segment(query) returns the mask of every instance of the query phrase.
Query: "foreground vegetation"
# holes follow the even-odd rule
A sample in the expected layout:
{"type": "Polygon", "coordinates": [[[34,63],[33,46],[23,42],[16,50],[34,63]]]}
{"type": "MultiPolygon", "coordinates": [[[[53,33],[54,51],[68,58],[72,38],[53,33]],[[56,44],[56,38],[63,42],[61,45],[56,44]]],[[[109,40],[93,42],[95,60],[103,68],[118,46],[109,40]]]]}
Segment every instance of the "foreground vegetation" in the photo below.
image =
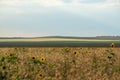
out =
{"type": "Polygon", "coordinates": [[[0,48],[0,80],[120,80],[120,48],[73,48],[66,47],[62,48],[0,48]]]}

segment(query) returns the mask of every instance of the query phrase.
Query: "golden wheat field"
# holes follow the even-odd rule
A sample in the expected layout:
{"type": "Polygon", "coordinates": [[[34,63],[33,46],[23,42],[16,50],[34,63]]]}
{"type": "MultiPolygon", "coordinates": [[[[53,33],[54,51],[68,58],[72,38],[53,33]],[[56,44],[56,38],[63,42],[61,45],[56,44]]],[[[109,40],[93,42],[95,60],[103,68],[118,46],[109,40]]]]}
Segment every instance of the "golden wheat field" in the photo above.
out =
{"type": "Polygon", "coordinates": [[[77,47],[79,48],[71,47],[73,48],[68,47],[56,48],[58,47],[52,48],[54,47],[47,48],[43,47],[41,48],[0,48],[0,80],[120,80],[120,48],[85,48],[77,47]]]}

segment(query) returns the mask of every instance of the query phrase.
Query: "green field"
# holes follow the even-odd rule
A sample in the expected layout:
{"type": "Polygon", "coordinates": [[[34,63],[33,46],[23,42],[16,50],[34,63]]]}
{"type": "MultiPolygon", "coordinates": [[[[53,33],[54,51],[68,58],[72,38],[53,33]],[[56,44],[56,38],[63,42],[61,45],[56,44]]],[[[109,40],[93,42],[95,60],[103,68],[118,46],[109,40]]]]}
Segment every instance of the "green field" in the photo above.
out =
{"type": "Polygon", "coordinates": [[[0,47],[69,47],[67,46],[72,47],[109,47],[111,43],[115,43],[116,47],[120,47],[120,40],[106,40],[92,39],[74,39],[60,38],[33,38],[27,39],[21,38],[23,39],[19,38],[21,39],[0,39],[0,47]]]}
{"type": "Polygon", "coordinates": [[[106,40],[92,39],[74,39],[60,38],[36,38],[24,39],[25,38],[21,39],[22,38],[18,39],[0,39],[0,43],[1,42],[9,41],[7,42],[11,41],[10,42],[14,41],[12,42],[16,41],[14,42],[19,41],[23,41],[24,42],[29,41],[27,42],[31,41],[29,42],[34,41],[39,41],[37,42],[42,41],[99,41],[97,42],[102,41],[104,42],[109,41],[120,41],[120,40],[106,40]]]}

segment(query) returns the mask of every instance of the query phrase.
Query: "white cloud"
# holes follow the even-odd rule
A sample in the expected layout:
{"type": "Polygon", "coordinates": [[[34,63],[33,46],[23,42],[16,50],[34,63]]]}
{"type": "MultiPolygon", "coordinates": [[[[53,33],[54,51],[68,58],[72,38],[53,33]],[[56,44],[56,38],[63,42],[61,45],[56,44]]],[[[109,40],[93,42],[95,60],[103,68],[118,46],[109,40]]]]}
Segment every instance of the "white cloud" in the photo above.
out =
{"type": "Polygon", "coordinates": [[[39,7],[50,7],[50,8],[53,7],[51,8],[56,7],[60,7],[57,9],[60,9],[66,12],[72,13],[76,15],[81,15],[87,17],[94,17],[94,13],[97,17],[98,15],[99,17],[96,18],[101,18],[101,15],[100,17],[99,14],[104,13],[105,9],[107,12],[108,8],[110,11],[110,9],[114,9],[115,8],[120,9],[120,0],[107,0],[103,2],[99,3],[83,3],[79,2],[83,0],[73,0],[69,3],[67,3],[62,0],[11,0],[13,1],[9,0],[1,0],[0,5],[1,3],[3,4],[12,5],[8,7],[6,8],[3,7],[2,12],[6,12],[7,14],[7,12],[11,13],[20,14],[28,13],[32,12],[32,13],[36,12],[40,12],[41,10],[41,8],[39,10],[39,7]],[[30,6],[36,6],[37,4],[37,8],[29,9],[30,6]],[[25,7],[27,6],[27,8],[23,8],[25,7]],[[17,7],[17,6],[21,6],[19,7],[17,7]],[[12,6],[13,6],[12,8],[11,6],[12,6]],[[15,8],[14,6],[16,6],[15,8]]]}
{"type": "Polygon", "coordinates": [[[0,4],[1,8],[0,6],[1,11],[0,12],[2,13],[6,13],[10,12],[8,13],[19,14],[30,13],[33,12],[31,13],[38,12],[38,9],[40,12],[40,9],[38,8],[45,7],[47,8],[52,7],[56,7],[65,5],[65,3],[61,0],[0,0],[0,4]],[[38,6],[36,8],[32,8],[31,6],[38,6]]]}
{"type": "MultiPolygon", "coordinates": [[[[67,5],[67,4],[84,4],[82,3],[83,2],[83,0],[71,0],[71,2],[70,3],[65,3],[64,0],[2,0],[0,1],[0,4],[9,4],[9,5],[22,5],[22,4],[39,4],[46,7],[49,7],[50,6],[51,7],[51,6],[63,6],[63,5],[67,5]]],[[[101,1],[102,3],[105,3],[105,4],[120,4],[120,0],[105,0],[105,1],[101,1]]],[[[90,1],[88,0],[88,2],[90,1]]],[[[94,1],[92,1],[93,3],[94,1]]],[[[86,0],[87,3],[87,0],[86,0]]],[[[85,4],[85,3],[84,3],[85,4]]]]}
{"type": "Polygon", "coordinates": [[[24,14],[26,12],[23,10],[16,10],[16,14],[24,14]]]}
{"type": "Polygon", "coordinates": [[[111,3],[119,3],[120,1],[120,0],[106,0],[106,2],[111,3]]]}
{"type": "Polygon", "coordinates": [[[45,7],[50,8],[58,7],[58,9],[60,9],[64,11],[67,11],[71,13],[78,14],[79,16],[79,14],[84,16],[85,14],[85,16],[89,14],[93,14],[94,12],[98,12],[105,9],[109,9],[115,7],[120,8],[120,0],[107,0],[100,3],[83,3],[79,2],[84,0],[72,0],[71,2],[67,3],[62,0],[1,0],[0,3],[1,4],[3,4],[3,8],[2,6],[0,13],[1,11],[1,13],[5,12],[5,13],[9,12],[10,13],[21,14],[30,13],[39,12],[43,11],[41,9],[41,7],[45,7]],[[30,6],[34,6],[33,8],[30,6]],[[4,4],[7,4],[5,5],[4,7],[4,4]],[[5,7],[6,5],[8,6],[6,7],[5,7]],[[38,7],[35,7],[36,6],[38,7]]]}
{"type": "Polygon", "coordinates": [[[9,5],[9,7],[25,6],[38,5],[40,7],[62,7],[71,6],[69,7],[73,6],[74,8],[74,6],[86,8],[87,7],[88,8],[92,7],[93,9],[96,8],[112,7],[115,6],[120,7],[120,0],[107,0],[100,3],[82,3],[83,0],[72,0],[72,1],[68,3],[64,2],[64,0],[1,0],[0,3],[1,4],[5,5],[9,5]]]}
{"type": "Polygon", "coordinates": [[[34,37],[43,36],[47,36],[47,34],[41,33],[42,34],[38,33],[27,32],[25,31],[15,30],[11,29],[13,30],[4,29],[0,29],[0,37],[34,37]]]}
{"type": "Polygon", "coordinates": [[[0,4],[4,4],[16,6],[24,5],[31,4],[38,4],[45,7],[59,6],[61,6],[65,3],[63,1],[59,0],[11,0],[13,1],[9,0],[1,0],[0,3],[0,4]]]}
{"type": "MultiPolygon", "coordinates": [[[[5,15],[7,14],[12,14],[10,13],[15,14],[13,13],[17,14],[21,14],[30,13],[39,12],[39,13],[43,11],[43,14],[45,13],[49,16],[48,14],[49,11],[48,9],[51,8],[56,8],[53,11],[50,9],[51,12],[55,12],[56,9],[60,9],[60,11],[67,12],[69,15],[69,13],[72,14],[79,16],[81,16],[85,18],[90,18],[88,19],[94,20],[99,22],[113,27],[114,26],[115,28],[119,27],[119,24],[117,24],[120,19],[117,13],[117,10],[120,14],[120,3],[117,1],[120,1],[120,0],[106,0],[105,2],[97,3],[81,3],[80,0],[74,0],[68,3],[67,3],[62,0],[1,0],[0,3],[0,16],[2,12],[3,13],[3,18],[6,18],[7,20],[7,16],[5,15]],[[119,19],[118,22],[116,19],[116,15],[119,19]],[[46,12],[44,11],[46,8],[48,11],[48,12],[46,10],[46,12]],[[115,13],[113,12],[111,11],[115,11],[115,13]],[[4,14],[4,13],[6,13],[6,14],[4,14]]],[[[14,36],[12,35],[21,36],[43,36],[47,34],[41,33],[43,34],[31,33],[23,31],[11,30],[4,30],[0,29],[0,36],[4,36],[2,37],[9,36],[14,36]]],[[[56,18],[58,17],[56,16],[55,16],[56,18]]],[[[0,19],[2,20],[2,18],[0,19]]],[[[2,24],[4,24],[3,22],[2,24]]],[[[9,17],[8,18],[9,20],[9,17]]]]}
{"type": "Polygon", "coordinates": [[[106,0],[105,2],[99,3],[92,3],[90,4],[86,3],[82,4],[84,3],[79,3],[80,0],[74,0],[70,3],[66,3],[62,0],[11,0],[13,1],[9,0],[2,0],[3,5],[4,4],[16,6],[20,5],[19,6],[21,7],[7,7],[7,9],[5,8],[2,9],[2,12],[6,12],[7,14],[7,12],[11,13],[20,14],[30,13],[31,11],[31,13],[43,11],[42,10],[38,8],[42,6],[45,7],[60,7],[57,9],[60,9],[66,12],[71,13],[73,14],[82,16],[90,18],[99,19],[102,21],[104,19],[100,19],[103,18],[100,16],[107,16],[106,13],[106,11],[104,15],[104,11],[110,10],[111,8],[112,10],[117,7],[117,9],[120,9],[120,5],[119,2],[120,0],[106,0]],[[35,5],[33,6],[37,5],[38,6],[37,8],[29,9],[29,8],[32,4],[32,6],[35,5]],[[23,8],[27,6],[28,6],[27,8],[23,8]],[[95,17],[96,15],[97,17],[97,18],[95,17]],[[27,5],[30,4],[31,4],[31,5],[27,5]]]}

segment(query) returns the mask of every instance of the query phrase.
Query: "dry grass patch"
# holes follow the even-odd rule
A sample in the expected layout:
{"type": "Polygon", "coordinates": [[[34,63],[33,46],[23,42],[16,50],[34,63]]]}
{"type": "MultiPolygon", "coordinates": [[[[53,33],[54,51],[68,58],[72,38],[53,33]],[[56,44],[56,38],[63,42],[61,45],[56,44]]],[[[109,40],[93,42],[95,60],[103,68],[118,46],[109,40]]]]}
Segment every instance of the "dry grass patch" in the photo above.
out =
{"type": "Polygon", "coordinates": [[[0,48],[0,80],[43,80],[97,80],[120,80],[120,48],[80,48],[74,48],[64,47],[62,48],[0,48]]]}

